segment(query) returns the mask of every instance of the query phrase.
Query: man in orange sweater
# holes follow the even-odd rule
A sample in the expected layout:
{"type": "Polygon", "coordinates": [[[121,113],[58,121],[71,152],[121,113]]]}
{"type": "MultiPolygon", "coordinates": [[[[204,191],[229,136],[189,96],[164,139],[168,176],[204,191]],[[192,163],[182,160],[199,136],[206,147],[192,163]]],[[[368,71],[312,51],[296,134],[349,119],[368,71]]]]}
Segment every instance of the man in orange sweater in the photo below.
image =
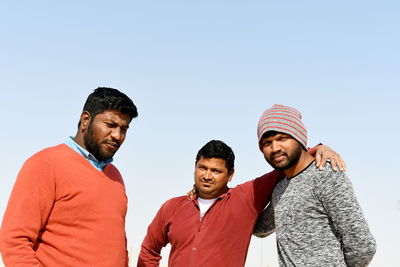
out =
{"type": "Polygon", "coordinates": [[[35,154],[25,162],[17,178],[4,215],[0,236],[0,249],[6,266],[110,266],[116,267],[129,265],[126,247],[125,218],[127,207],[127,199],[122,178],[116,167],[111,164],[113,156],[123,142],[132,119],[138,116],[136,107],[130,98],[116,89],[100,87],[96,89],[88,98],[81,114],[76,136],[68,138],[66,143],[47,148],[35,154]]]}

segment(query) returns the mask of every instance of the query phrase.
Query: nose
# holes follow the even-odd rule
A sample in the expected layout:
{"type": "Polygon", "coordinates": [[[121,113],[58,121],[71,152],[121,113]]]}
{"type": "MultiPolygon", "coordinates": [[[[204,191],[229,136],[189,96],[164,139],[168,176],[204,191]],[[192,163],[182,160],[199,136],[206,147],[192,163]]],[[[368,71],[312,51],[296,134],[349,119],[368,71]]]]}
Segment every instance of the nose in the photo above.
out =
{"type": "Polygon", "coordinates": [[[205,171],[204,175],[204,179],[207,180],[211,180],[212,178],[212,171],[210,170],[206,170],[208,171],[205,171]]]}
{"type": "Polygon", "coordinates": [[[125,137],[125,134],[122,132],[120,128],[116,127],[117,128],[113,128],[110,135],[111,135],[112,138],[120,144],[122,143],[125,137]]]}
{"type": "Polygon", "coordinates": [[[271,143],[271,152],[274,152],[272,153],[280,151],[280,147],[278,143],[274,141],[272,142],[271,143]]]}

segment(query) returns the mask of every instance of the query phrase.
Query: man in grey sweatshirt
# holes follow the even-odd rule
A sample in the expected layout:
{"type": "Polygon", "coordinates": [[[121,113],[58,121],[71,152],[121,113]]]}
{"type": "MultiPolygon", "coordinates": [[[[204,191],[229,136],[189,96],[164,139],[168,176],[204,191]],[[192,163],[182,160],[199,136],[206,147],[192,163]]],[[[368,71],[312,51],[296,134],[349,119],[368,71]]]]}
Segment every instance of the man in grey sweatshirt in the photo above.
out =
{"type": "Polygon", "coordinates": [[[264,237],[276,231],[277,247],[280,266],[367,266],[374,256],[376,249],[376,243],[370,232],[355,195],[350,181],[343,172],[335,172],[328,163],[322,170],[316,168],[314,158],[306,152],[307,132],[301,120],[301,113],[293,108],[280,105],[275,105],[263,113],[258,125],[258,135],[260,149],[268,163],[277,170],[283,171],[286,177],[277,184],[273,192],[270,204],[259,218],[254,230],[254,234],[259,237],[264,237]]]}

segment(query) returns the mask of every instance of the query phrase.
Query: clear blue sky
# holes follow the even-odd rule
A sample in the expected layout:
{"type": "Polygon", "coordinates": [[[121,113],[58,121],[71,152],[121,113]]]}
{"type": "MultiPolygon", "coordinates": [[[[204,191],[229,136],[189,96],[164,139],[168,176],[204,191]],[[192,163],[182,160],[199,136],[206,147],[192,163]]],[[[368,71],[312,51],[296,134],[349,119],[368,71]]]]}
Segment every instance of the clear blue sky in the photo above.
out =
{"type": "MultiPolygon", "coordinates": [[[[132,261],[136,262],[139,247],[149,223],[162,203],[169,198],[186,193],[193,183],[194,157],[200,147],[211,139],[220,139],[231,145],[237,155],[236,172],[232,186],[258,176],[270,169],[257,149],[256,124],[262,112],[276,103],[294,106],[303,113],[303,121],[309,130],[309,146],[322,142],[332,147],[341,154],[348,164],[348,176],[352,181],[365,215],[378,242],[378,251],[371,266],[399,266],[400,180],[396,166],[399,162],[400,98],[400,4],[396,1],[204,1],[1,1],[0,6],[0,41],[1,112],[3,116],[0,137],[3,142],[1,160],[3,167],[0,183],[0,220],[3,213],[17,173],[25,160],[40,149],[63,142],[70,135],[75,135],[80,112],[87,95],[98,86],[115,87],[129,95],[138,106],[140,117],[132,122],[126,141],[115,157],[115,164],[124,175],[129,203],[127,230],[129,245],[132,249],[132,261]]],[[[274,236],[264,240],[253,239],[246,266],[277,266],[274,236]]]]}

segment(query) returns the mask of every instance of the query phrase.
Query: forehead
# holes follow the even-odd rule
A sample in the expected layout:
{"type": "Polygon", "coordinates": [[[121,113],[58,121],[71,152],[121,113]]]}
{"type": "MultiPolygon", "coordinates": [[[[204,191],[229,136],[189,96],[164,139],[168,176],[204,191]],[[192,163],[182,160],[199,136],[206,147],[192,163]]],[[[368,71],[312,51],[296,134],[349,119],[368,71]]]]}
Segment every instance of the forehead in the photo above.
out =
{"type": "Polygon", "coordinates": [[[196,165],[203,165],[207,166],[211,168],[211,167],[218,168],[222,168],[227,169],[226,166],[226,160],[221,158],[206,158],[202,157],[197,161],[196,165]]]}
{"type": "Polygon", "coordinates": [[[280,132],[267,132],[263,135],[262,140],[272,140],[276,138],[284,137],[288,137],[291,138],[292,136],[288,134],[280,132]]]}
{"type": "Polygon", "coordinates": [[[131,118],[128,114],[115,110],[106,110],[102,112],[97,114],[94,119],[101,120],[108,120],[120,122],[125,122],[123,123],[129,124],[131,120],[131,118]]]}

